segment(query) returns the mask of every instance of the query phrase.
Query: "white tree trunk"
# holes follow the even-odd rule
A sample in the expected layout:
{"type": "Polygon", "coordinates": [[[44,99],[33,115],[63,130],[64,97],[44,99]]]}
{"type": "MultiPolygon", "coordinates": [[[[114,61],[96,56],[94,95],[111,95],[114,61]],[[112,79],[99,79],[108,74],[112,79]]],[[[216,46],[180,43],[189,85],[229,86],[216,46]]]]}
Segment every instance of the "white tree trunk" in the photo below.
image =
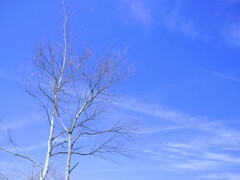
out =
{"type": "Polygon", "coordinates": [[[68,133],[68,150],[67,163],[66,176],[66,180],[70,180],[71,167],[71,163],[72,149],[72,134],[70,133],[68,133]]]}
{"type": "Polygon", "coordinates": [[[45,163],[43,170],[42,177],[41,175],[40,180],[44,180],[46,177],[50,167],[49,168],[50,162],[51,152],[52,148],[53,138],[54,131],[54,127],[55,111],[52,116],[52,118],[50,128],[50,132],[48,142],[48,146],[46,158],[45,163]]]}

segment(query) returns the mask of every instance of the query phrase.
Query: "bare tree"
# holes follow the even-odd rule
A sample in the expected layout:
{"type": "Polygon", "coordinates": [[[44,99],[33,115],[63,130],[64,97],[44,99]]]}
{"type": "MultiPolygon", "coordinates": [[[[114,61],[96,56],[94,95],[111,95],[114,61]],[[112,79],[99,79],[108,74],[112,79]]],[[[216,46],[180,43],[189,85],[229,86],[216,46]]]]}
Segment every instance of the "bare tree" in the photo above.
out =
{"type": "Polygon", "coordinates": [[[77,167],[78,163],[74,164],[72,160],[73,156],[87,156],[92,155],[108,159],[107,154],[117,154],[126,155],[126,150],[124,144],[124,140],[131,140],[131,136],[135,128],[134,123],[110,118],[109,115],[113,107],[113,102],[118,98],[112,93],[114,87],[128,76],[131,68],[126,64],[125,57],[125,52],[114,51],[109,48],[106,52],[99,56],[94,55],[93,51],[87,48],[79,52],[80,56],[75,55],[70,41],[71,37],[68,32],[68,24],[69,14],[66,10],[64,0],[62,0],[63,17],[64,19],[62,28],[63,34],[63,40],[59,43],[41,43],[36,49],[36,55],[34,59],[34,65],[33,82],[25,89],[29,94],[38,100],[46,115],[49,125],[49,137],[47,143],[47,148],[46,157],[43,165],[32,158],[22,154],[17,151],[11,151],[2,147],[0,150],[10,154],[27,160],[33,163],[39,169],[38,178],[41,180],[46,180],[49,174],[53,161],[52,157],[59,155],[66,155],[66,166],[65,179],[69,180],[71,172],[77,167]]]}
{"type": "Polygon", "coordinates": [[[65,7],[64,1],[62,1],[63,15],[64,19],[63,28],[63,40],[61,44],[53,43],[41,44],[36,50],[36,57],[34,61],[35,69],[35,76],[37,84],[31,90],[27,90],[31,95],[38,99],[46,113],[50,125],[47,154],[44,167],[40,179],[46,179],[50,166],[50,158],[60,154],[67,154],[66,171],[66,179],[69,180],[71,172],[75,169],[78,164],[72,165],[72,156],[77,155],[82,156],[93,155],[106,158],[105,154],[125,154],[124,146],[122,139],[131,140],[131,135],[135,128],[133,123],[113,120],[109,122],[103,119],[116,98],[112,93],[112,88],[117,84],[125,79],[129,74],[130,67],[125,64],[125,52],[113,51],[109,49],[102,55],[98,57],[94,56],[92,51],[86,48],[80,56],[76,56],[73,52],[70,42],[70,36],[68,33],[68,13],[65,7]]]}
{"type": "MultiPolygon", "coordinates": [[[[11,130],[9,129],[4,129],[2,133],[2,137],[5,137],[8,143],[7,147],[2,144],[0,146],[0,151],[4,152],[16,157],[26,160],[32,164],[32,167],[34,167],[38,168],[38,175],[34,174],[35,175],[29,173],[30,177],[36,176],[41,177],[42,175],[42,168],[40,163],[33,158],[27,155],[20,153],[15,142],[13,138],[12,137],[11,130]]],[[[3,175],[1,172],[0,175],[1,179],[12,179],[7,176],[8,175],[3,175]]],[[[6,118],[4,117],[2,117],[1,120],[6,118]]],[[[33,171],[31,172],[33,173],[33,171]]],[[[28,179],[30,179],[29,177],[28,179]]]]}
{"type": "MultiPolygon", "coordinates": [[[[13,138],[12,139],[11,131],[9,128],[7,131],[7,137],[8,141],[11,146],[8,145],[7,147],[0,147],[0,151],[4,152],[16,157],[26,160],[31,163],[32,167],[33,167],[31,173],[26,173],[25,175],[29,176],[28,177],[27,179],[32,179],[37,176],[38,177],[41,177],[42,175],[42,167],[40,163],[33,158],[27,155],[20,153],[15,142],[13,138]],[[35,173],[35,168],[39,169],[37,170],[38,174],[35,173]]],[[[4,177],[3,173],[2,175],[1,173],[0,176],[4,177]]],[[[8,179],[6,175],[5,178],[6,179],[8,179]]],[[[39,179],[41,178],[37,178],[39,179]]]]}

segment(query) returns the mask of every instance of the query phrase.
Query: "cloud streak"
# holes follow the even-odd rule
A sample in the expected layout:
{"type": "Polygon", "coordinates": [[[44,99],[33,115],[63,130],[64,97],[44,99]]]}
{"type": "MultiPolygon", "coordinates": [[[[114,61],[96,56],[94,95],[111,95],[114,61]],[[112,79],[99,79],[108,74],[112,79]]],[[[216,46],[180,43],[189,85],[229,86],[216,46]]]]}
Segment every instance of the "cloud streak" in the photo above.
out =
{"type": "Polygon", "coordinates": [[[34,145],[23,147],[19,147],[18,150],[22,152],[31,151],[33,151],[41,149],[47,147],[47,143],[42,143],[40,144],[34,145]]]}
{"type": "Polygon", "coordinates": [[[240,149],[240,133],[234,127],[226,125],[223,121],[215,121],[203,116],[196,116],[188,114],[170,107],[138,101],[130,98],[127,98],[117,105],[126,110],[136,113],[136,116],[142,116],[143,114],[149,117],[154,117],[153,121],[157,122],[157,119],[161,119],[161,121],[169,121],[173,123],[173,125],[160,127],[154,127],[151,129],[144,129],[146,135],[156,138],[156,140],[152,142],[152,144],[138,149],[145,154],[151,159],[163,163],[173,171],[183,169],[181,170],[191,171],[193,170],[198,171],[202,170],[207,171],[211,170],[213,171],[224,170],[230,167],[235,167],[240,166],[240,157],[232,154],[232,152],[240,149]],[[161,138],[161,143],[157,142],[157,137],[161,137],[161,132],[165,136],[161,138]],[[167,137],[167,132],[176,138],[172,139],[167,137]],[[160,136],[156,136],[158,132],[160,136]]]}
{"type": "Polygon", "coordinates": [[[211,179],[226,180],[239,180],[240,178],[240,174],[238,173],[225,172],[222,172],[218,173],[213,173],[199,176],[198,178],[200,179],[204,178],[207,179],[211,179]]]}
{"type": "Polygon", "coordinates": [[[226,79],[238,82],[240,82],[240,79],[235,77],[230,76],[222,73],[220,73],[213,71],[201,68],[200,69],[205,72],[206,72],[215,76],[216,76],[226,79]]]}
{"type": "MultiPolygon", "coordinates": [[[[231,167],[238,167],[240,164],[240,158],[224,153],[219,153],[211,152],[211,149],[207,149],[203,150],[201,147],[195,146],[192,144],[171,143],[167,143],[166,145],[162,144],[161,147],[156,150],[149,149],[145,149],[141,151],[144,153],[150,155],[150,158],[157,161],[163,161],[163,157],[165,160],[165,165],[171,167],[172,167],[173,171],[177,169],[182,169],[188,171],[192,171],[193,170],[197,171],[202,170],[211,170],[213,171],[221,169],[225,169],[231,167]]],[[[204,145],[207,146],[207,144],[204,145]]]]}
{"type": "Polygon", "coordinates": [[[194,116],[177,110],[170,107],[160,105],[145,103],[129,98],[128,98],[119,103],[118,106],[132,111],[151,116],[167,120],[169,120],[183,127],[188,128],[198,129],[204,131],[212,131],[213,129],[220,128],[216,126],[222,126],[218,123],[213,121],[208,121],[207,117],[199,116],[194,116]]]}

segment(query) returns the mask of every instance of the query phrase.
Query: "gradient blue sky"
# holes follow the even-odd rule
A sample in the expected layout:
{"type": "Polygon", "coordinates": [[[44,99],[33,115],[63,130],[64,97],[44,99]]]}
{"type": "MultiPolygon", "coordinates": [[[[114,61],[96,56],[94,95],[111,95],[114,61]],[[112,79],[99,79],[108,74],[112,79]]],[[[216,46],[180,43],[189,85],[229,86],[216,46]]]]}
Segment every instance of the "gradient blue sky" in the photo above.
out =
{"type": "MultiPolygon", "coordinates": [[[[137,65],[134,75],[121,86],[122,101],[118,104],[120,111],[112,113],[111,117],[122,116],[139,121],[140,134],[131,146],[134,159],[115,157],[119,164],[115,164],[94,158],[79,158],[80,165],[73,175],[73,179],[94,180],[194,180],[240,180],[240,94],[240,0],[114,0],[72,0],[70,5],[74,12],[71,22],[72,33],[79,37],[79,48],[85,43],[100,52],[109,45],[121,48],[128,47],[128,59],[137,65]]],[[[1,125],[3,134],[10,127],[21,152],[35,156],[40,161],[44,160],[43,156],[46,150],[46,141],[48,136],[47,123],[38,111],[36,102],[15,84],[24,82],[25,77],[29,76],[30,62],[34,54],[34,47],[43,39],[58,39],[60,34],[61,18],[60,4],[58,0],[30,0],[20,1],[2,0],[0,7],[0,33],[1,37],[0,46],[0,114],[6,116],[1,125]]],[[[2,173],[14,172],[18,167],[27,168],[26,163],[0,153],[0,169],[2,173]]],[[[2,135],[0,145],[8,145],[2,135]]],[[[61,159],[57,165],[61,168],[61,159]]]]}

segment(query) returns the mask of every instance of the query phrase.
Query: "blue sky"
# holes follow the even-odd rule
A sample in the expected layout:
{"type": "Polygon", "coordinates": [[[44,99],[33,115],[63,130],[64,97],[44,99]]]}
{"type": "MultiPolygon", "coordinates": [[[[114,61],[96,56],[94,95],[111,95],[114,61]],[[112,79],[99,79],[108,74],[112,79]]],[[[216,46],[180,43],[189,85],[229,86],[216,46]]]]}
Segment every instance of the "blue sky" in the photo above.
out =
{"type": "MultiPolygon", "coordinates": [[[[128,60],[136,64],[136,71],[129,79],[121,85],[121,101],[118,105],[120,111],[112,113],[110,117],[117,117],[121,116],[138,121],[140,131],[131,147],[134,159],[116,157],[118,164],[111,163],[95,158],[79,158],[80,165],[73,175],[73,179],[96,180],[136,180],[160,180],[207,180],[211,179],[224,180],[240,180],[240,116],[239,112],[240,106],[240,62],[240,0],[232,0],[120,0],[110,1],[84,0],[78,1],[72,0],[70,5],[74,12],[70,26],[72,33],[79,37],[77,47],[87,45],[100,52],[110,45],[117,48],[123,48],[128,47],[128,60]]],[[[61,22],[60,9],[60,4],[58,0],[49,1],[45,0],[6,1],[2,0],[0,8],[0,32],[1,36],[0,47],[0,79],[1,83],[0,94],[0,114],[6,118],[0,123],[3,135],[8,128],[12,129],[12,134],[22,152],[37,157],[38,161],[43,161],[43,156],[46,150],[46,141],[48,134],[46,127],[47,122],[42,119],[42,115],[37,109],[37,103],[16,85],[22,84],[30,71],[30,63],[34,53],[34,47],[43,39],[59,40],[61,22]]],[[[26,163],[0,153],[0,168],[3,173],[18,167],[27,168],[26,163]]],[[[2,135],[0,145],[9,145],[2,135]]],[[[60,159],[58,165],[62,168],[60,159]]]]}

